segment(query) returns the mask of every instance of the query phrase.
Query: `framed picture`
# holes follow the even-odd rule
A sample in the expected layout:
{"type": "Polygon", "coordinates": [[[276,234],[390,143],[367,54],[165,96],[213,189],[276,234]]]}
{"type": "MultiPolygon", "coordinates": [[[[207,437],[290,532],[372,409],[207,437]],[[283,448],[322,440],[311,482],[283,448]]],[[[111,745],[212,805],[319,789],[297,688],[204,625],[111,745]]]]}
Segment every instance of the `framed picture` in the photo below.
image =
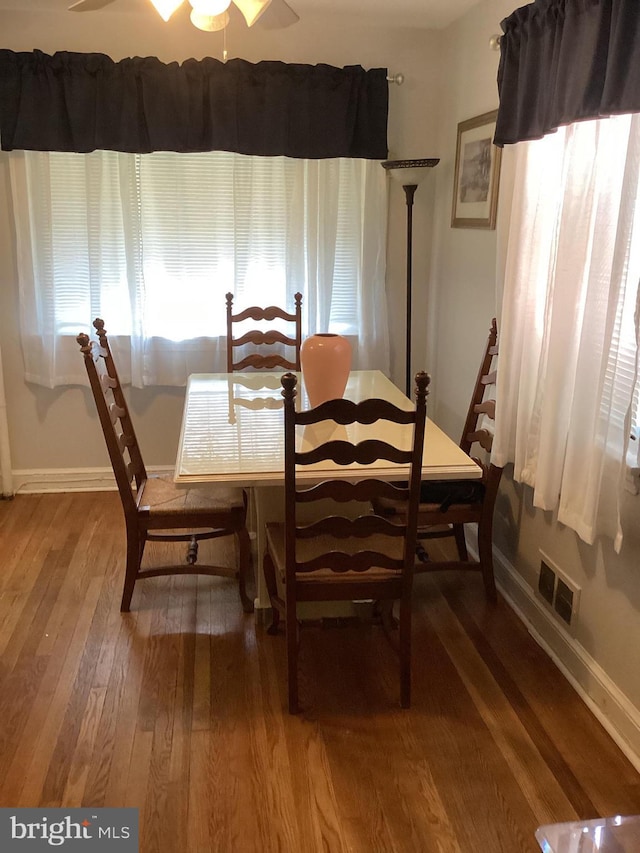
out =
{"type": "Polygon", "coordinates": [[[451,226],[459,228],[476,228],[495,229],[500,169],[501,149],[492,144],[495,129],[497,109],[458,124],[452,215],[451,226]]]}

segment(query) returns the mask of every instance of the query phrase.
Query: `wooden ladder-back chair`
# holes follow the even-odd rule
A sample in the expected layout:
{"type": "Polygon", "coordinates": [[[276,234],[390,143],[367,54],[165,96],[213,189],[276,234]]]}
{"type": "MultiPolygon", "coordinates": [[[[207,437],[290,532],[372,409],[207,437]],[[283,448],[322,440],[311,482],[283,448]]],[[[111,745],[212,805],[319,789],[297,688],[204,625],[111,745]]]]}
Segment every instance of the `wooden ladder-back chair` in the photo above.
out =
{"type": "Polygon", "coordinates": [[[148,475],[145,467],[110,348],[103,320],[98,318],[93,322],[99,341],[91,341],[87,334],[76,336],[82,353],[122,503],[126,523],[127,551],[124,587],[120,611],[128,612],[136,580],[155,576],[175,574],[202,574],[238,578],[241,602],[245,612],[253,611],[253,604],[246,592],[246,580],[251,561],[249,536],[246,526],[246,497],[241,488],[179,488],[170,480],[148,475]],[[238,568],[197,564],[198,541],[234,535],[238,568]],[[141,568],[146,541],[188,542],[187,562],[183,564],[141,568]]]}
{"type": "MultiPolygon", "coordinates": [[[[422,483],[418,516],[418,540],[416,573],[449,570],[469,570],[481,572],[487,598],[492,603],[497,600],[493,563],[493,515],[502,469],[489,462],[494,433],[481,418],[495,421],[495,386],[497,374],[494,363],[498,353],[497,319],[493,318],[468,410],[459,446],[482,468],[482,478],[478,480],[460,480],[426,481],[422,483]],[[448,561],[432,559],[421,543],[425,540],[451,537],[455,539],[458,559],[448,561]],[[478,560],[469,558],[463,526],[474,523],[478,526],[478,560]]],[[[387,502],[377,507],[379,511],[394,513],[394,508],[387,502]]]]}
{"type": "Polygon", "coordinates": [[[290,313],[276,306],[263,308],[255,306],[247,308],[234,315],[233,311],[233,293],[226,293],[227,328],[227,372],[241,371],[248,368],[266,370],[281,367],[287,370],[300,371],[301,325],[301,308],[302,296],[300,292],[295,294],[295,313],[290,313]],[[256,321],[267,321],[272,322],[279,319],[295,325],[294,336],[289,336],[278,330],[273,329],[266,332],[261,330],[251,330],[234,339],[233,325],[249,319],[256,321]],[[250,343],[256,346],[272,346],[278,343],[295,349],[295,357],[290,359],[279,353],[263,354],[259,352],[254,352],[234,363],[234,349],[250,343]]]}
{"type": "Polygon", "coordinates": [[[395,600],[400,601],[398,642],[401,706],[408,707],[410,703],[411,629],[411,596],[416,543],[417,517],[429,377],[422,372],[416,375],[416,406],[409,411],[400,409],[385,400],[371,399],[358,403],[347,400],[332,400],[307,411],[295,411],[296,377],[288,372],[282,378],[284,405],[285,455],[285,522],[267,524],[264,573],[273,611],[273,622],[268,632],[276,634],[281,613],[285,618],[289,712],[296,713],[298,709],[298,634],[297,603],[308,601],[344,601],[370,599],[392,605],[395,600]],[[412,440],[404,450],[373,437],[354,445],[348,441],[332,440],[305,452],[296,450],[296,428],[323,422],[341,424],[373,424],[381,420],[412,427],[412,440]],[[313,486],[305,475],[305,466],[328,460],[343,466],[356,462],[366,467],[380,459],[410,467],[409,482],[395,484],[353,471],[357,482],[330,478],[313,486]],[[389,519],[373,513],[351,518],[344,512],[307,523],[298,518],[298,505],[328,499],[343,504],[374,500],[380,497],[399,501],[406,510],[401,519],[389,519]]]}

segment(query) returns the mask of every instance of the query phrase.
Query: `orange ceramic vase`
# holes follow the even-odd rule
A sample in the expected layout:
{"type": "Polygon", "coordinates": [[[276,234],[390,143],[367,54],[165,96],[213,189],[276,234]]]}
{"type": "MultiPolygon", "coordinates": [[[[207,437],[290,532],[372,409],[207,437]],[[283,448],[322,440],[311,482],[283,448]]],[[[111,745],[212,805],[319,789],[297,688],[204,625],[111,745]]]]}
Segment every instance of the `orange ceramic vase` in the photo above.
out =
{"type": "Polygon", "coordinates": [[[328,400],[343,398],[351,366],[352,349],[349,342],[344,336],[328,333],[317,333],[305,339],[301,347],[301,367],[305,386],[311,407],[315,407],[328,400]]]}

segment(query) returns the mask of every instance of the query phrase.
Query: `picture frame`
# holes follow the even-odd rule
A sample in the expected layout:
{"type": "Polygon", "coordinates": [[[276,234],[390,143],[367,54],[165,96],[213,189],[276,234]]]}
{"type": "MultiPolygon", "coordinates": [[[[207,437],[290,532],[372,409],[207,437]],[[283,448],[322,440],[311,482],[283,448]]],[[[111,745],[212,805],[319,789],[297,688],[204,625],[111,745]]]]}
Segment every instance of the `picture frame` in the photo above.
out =
{"type": "Polygon", "coordinates": [[[497,109],[459,123],[457,129],[457,137],[451,227],[456,228],[468,228],[495,229],[498,199],[501,157],[501,148],[496,147],[493,143],[497,114],[497,109]]]}

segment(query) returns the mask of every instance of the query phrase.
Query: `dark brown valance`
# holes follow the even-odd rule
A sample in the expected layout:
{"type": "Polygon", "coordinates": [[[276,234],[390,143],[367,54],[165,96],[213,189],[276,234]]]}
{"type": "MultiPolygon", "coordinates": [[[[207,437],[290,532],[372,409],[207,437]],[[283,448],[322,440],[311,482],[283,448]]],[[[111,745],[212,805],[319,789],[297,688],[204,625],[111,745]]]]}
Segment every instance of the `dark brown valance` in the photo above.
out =
{"type": "Polygon", "coordinates": [[[498,145],[539,138],[563,125],[578,121],[640,110],[640,0],[537,0],[517,9],[502,22],[501,56],[498,74],[498,85],[500,100],[494,141],[498,145]]]}
{"type": "Polygon", "coordinates": [[[388,83],[386,69],[365,70],[359,66],[338,67],[265,61],[254,64],[237,58],[224,63],[212,58],[165,64],[153,57],[134,57],[115,62],[106,55],[59,52],[51,56],[38,51],[18,53],[0,49],[0,138],[2,149],[89,152],[98,149],[142,153],[157,151],[197,152],[219,150],[244,154],[316,158],[350,157],[374,159],[387,158],[388,83]]]}

